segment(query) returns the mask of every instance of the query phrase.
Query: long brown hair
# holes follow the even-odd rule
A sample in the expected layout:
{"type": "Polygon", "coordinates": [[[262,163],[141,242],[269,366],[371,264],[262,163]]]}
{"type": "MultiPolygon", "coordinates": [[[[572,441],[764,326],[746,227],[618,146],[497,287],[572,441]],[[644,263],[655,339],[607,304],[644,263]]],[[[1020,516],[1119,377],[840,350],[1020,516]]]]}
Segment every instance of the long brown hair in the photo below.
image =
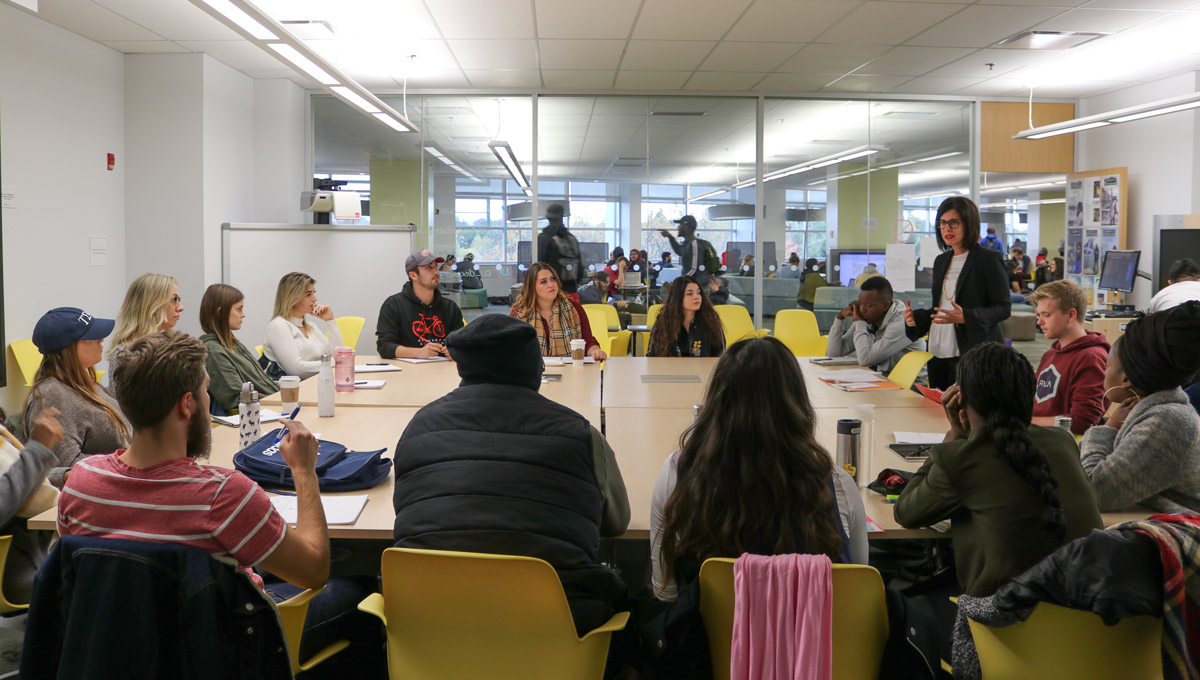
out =
{"type": "Polygon", "coordinates": [[[221,345],[231,351],[235,351],[238,343],[231,330],[229,324],[231,310],[236,304],[244,299],[243,293],[236,288],[225,284],[218,283],[210,285],[206,290],[200,304],[200,323],[203,330],[216,336],[221,345]]]}
{"type": "Polygon", "coordinates": [[[701,307],[696,313],[696,318],[700,323],[704,337],[711,343],[718,346],[724,344],[722,324],[703,286],[692,276],[685,275],[676,278],[668,287],[666,299],[652,328],[648,344],[647,356],[659,357],[672,355],[672,349],[676,342],[682,326],[684,316],[682,307],[684,295],[689,284],[695,284],[700,288],[702,300],[701,307]]]}
{"type": "MultiPolygon", "coordinates": [[[[76,393],[83,399],[100,410],[107,416],[123,440],[129,441],[129,429],[124,418],[106,401],[99,394],[105,389],[97,382],[97,375],[94,367],[83,367],[79,360],[77,350],[78,340],[59,351],[43,355],[43,359],[34,379],[34,390],[30,392],[26,400],[26,407],[40,384],[49,379],[56,380],[76,393]]],[[[39,394],[43,411],[46,406],[43,395],[39,394]]],[[[27,433],[32,423],[25,422],[27,433]]]]}
{"type": "Polygon", "coordinates": [[[524,283],[520,293],[513,307],[512,315],[524,319],[532,318],[537,312],[537,302],[536,285],[539,274],[543,271],[549,271],[559,285],[557,296],[552,306],[557,306],[568,300],[562,290],[561,283],[553,267],[543,262],[535,262],[529,268],[525,275],[524,283]]]}
{"type": "Polygon", "coordinates": [[[843,544],[834,516],[836,502],[829,482],[835,470],[830,456],[816,440],[814,413],[799,366],[791,352],[778,339],[767,337],[737,342],[725,350],[716,367],[705,396],[705,402],[695,422],[684,432],[676,461],[677,483],[665,506],[661,551],[666,579],[672,578],[678,558],[736,557],[744,553],[775,555],[804,550],[839,560],[843,544]]]}

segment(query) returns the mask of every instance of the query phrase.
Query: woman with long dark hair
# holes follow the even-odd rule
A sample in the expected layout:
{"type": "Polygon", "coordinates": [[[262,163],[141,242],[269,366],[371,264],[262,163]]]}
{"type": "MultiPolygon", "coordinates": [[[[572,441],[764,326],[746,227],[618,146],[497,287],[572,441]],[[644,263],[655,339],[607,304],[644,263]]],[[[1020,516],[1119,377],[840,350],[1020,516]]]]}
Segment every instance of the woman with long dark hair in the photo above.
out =
{"type": "Polygon", "coordinates": [[[1079,462],[1074,437],[1065,429],[1031,425],[1036,380],[1032,367],[1024,356],[1007,346],[986,342],[965,353],[957,367],[957,382],[942,398],[951,427],[945,442],[934,447],[927,461],[908,483],[894,508],[895,520],[905,527],[924,527],[945,519],[952,520],[957,577],[965,594],[981,597],[992,595],[1002,583],[1016,576],[1065,543],[1103,527],[1095,495],[1079,462]]]}
{"type": "Polygon", "coordinates": [[[653,495],[651,517],[651,551],[655,594],[669,600],[697,576],[701,562],[710,557],[737,557],[744,553],[770,555],[796,553],[826,554],[835,562],[867,563],[865,512],[856,484],[816,440],[814,413],[797,360],[781,341],[768,337],[743,341],[728,347],[716,366],[697,420],[682,434],[680,449],[671,454],[662,467],[653,495]]]}
{"type": "Polygon", "coordinates": [[[205,333],[199,337],[207,349],[206,368],[210,378],[209,391],[213,399],[228,413],[234,413],[238,408],[242,385],[249,380],[262,398],[280,391],[277,383],[266,374],[255,355],[234,336],[233,332],[241,329],[245,317],[244,306],[244,295],[235,287],[218,283],[209,286],[202,299],[200,307],[200,324],[205,333]]]}
{"type": "Polygon", "coordinates": [[[725,341],[721,321],[708,297],[702,293],[700,285],[694,277],[685,275],[679,277],[668,286],[665,301],[652,329],[648,343],[647,357],[713,357],[720,356],[725,346],[725,341]]]}
{"type": "Polygon", "coordinates": [[[976,204],[964,196],[946,198],[939,206],[935,219],[937,243],[944,251],[934,260],[932,296],[936,306],[932,309],[906,310],[907,336],[913,340],[929,335],[929,351],[934,355],[928,364],[929,386],[943,390],[953,384],[958,357],[982,342],[1004,342],[1004,336],[1000,323],[1012,314],[1008,272],[1002,254],[980,245],[980,216],[976,204]]]}

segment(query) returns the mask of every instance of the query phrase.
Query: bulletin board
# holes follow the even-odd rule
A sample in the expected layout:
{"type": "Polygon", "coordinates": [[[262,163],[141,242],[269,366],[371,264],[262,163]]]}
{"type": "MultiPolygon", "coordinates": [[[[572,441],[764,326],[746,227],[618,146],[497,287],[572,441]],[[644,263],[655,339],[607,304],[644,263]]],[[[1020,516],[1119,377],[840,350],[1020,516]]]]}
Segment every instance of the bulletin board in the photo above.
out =
{"type": "Polygon", "coordinates": [[[1096,294],[1104,253],[1111,249],[1125,249],[1127,240],[1128,198],[1127,167],[1072,173],[1067,175],[1065,216],[1066,222],[1064,252],[1066,278],[1084,288],[1093,307],[1097,306],[1096,294]]]}

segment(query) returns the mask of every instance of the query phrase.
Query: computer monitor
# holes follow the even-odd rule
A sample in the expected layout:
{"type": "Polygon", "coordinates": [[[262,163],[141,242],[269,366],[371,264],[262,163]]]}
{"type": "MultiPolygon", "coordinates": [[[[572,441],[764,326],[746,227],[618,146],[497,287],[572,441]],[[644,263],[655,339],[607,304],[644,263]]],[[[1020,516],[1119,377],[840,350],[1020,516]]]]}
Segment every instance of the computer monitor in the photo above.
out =
{"type": "Polygon", "coordinates": [[[841,286],[854,287],[856,278],[861,275],[868,264],[873,264],[879,274],[886,276],[885,265],[885,252],[878,250],[873,251],[844,249],[835,249],[830,251],[826,274],[829,281],[838,280],[841,286]]]}
{"type": "Polygon", "coordinates": [[[1098,287],[1099,289],[1131,293],[1137,276],[1137,268],[1140,256],[1140,251],[1132,250],[1114,250],[1105,251],[1098,287]]]}

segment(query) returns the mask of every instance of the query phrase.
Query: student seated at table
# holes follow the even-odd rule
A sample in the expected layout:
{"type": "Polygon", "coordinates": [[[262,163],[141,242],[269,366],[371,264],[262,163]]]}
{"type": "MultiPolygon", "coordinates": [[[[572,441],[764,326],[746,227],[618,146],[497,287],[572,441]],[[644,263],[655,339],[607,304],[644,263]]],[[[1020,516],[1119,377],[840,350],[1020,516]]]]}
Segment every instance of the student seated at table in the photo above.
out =
{"type": "Polygon", "coordinates": [[[630,264],[628,259],[621,255],[604,268],[604,272],[608,274],[609,279],[608,290],[609,295],[616,297],[620,297],[620,287],[624,286],[625,280],[625,274],[628,270],[630,264]]]}
{"type": "Polygon", "coordinates": [[[260,362],[269,376],[276,379],[284,375],[295,375],[304,380],[319,373],[322,354],[332,356],[334,349],[344,342],[330,306],[319,304],[314,279],[306,274],[292,271],[281,278],[277,288],[273,316],[267,327],[263,350],[263,358],[260,362]],[[309,316],[321,319],[325,327],[324,331],[310,320],[309,316]]]}
{"type": "Polygon", "coordinates": [[[599,562],[599,537],[621,535],[628,526],[630,512],[625,487],[613,452],[599,431],[581,415],[538,394],[543,369],[538,336],[528,324],[500,315],[485,315],[451,334],[449,348],[463,382],[459,388],[420,409],[406,428],[395,449],[394,536],[396,547],[479,552],[537,557],[550,563],[558,572],[580,635],[594,628],[627,606],[628,590],[618,575],[599,562]]]}
{"type": "Polygon", "coordinates": [[[544,262],[534,262],[526,273],[523,286],[516,302],[510,310],[510,315],[527,323],[534,327],[542,356],[553,357],[571,357],[570,342],[574,339],[584,339],[586,353],[598,362],[608,358],[592,334],[588,318],[579,304],[562,292],[555,270],[544,262]]]}
{"type": "Polygon", "coordinates": [[[924,339],[910,340],[907,336],[907,329],[904,318],[905,303],[893,300],[893,290],[889,281],[880,274],[866,279],[862,282],[857,300],[838,313],[830,330],[826,357],[840,357],[855,353],[860,365],[872,367],[883,372],[890,371],[907,352],[924,350],[925,344],[924,339]]]}
{"type": "Polygon", "coordinates": [[[651,331],[646,355],[652,357],[716,357],[721,355],[725,342],[722,324],[711,302],[701,291],[700,285],[694,277],[684,275],[677,278],[668,287],[665,301],[651,331]]]}
{"type": "Polygon", "coordinates": [[[1109,356],[1104,380],[1105,396],[1118,405],[1105,424],[1090,428],[1079,445],[1082,465],[1097,492],[1102,510],[1115,512],[1136,503],[1163,513],[1200,513],[1200,419],[1182,388],[1200,368],[1200,302],[1191,301],[1128,323],[1124,335],[1115,342],[1109,356]]]}
{"type": "Polygon", "coordinates": [[[946,519],[952,520],[956,571],[963,593],[980,597],[991,595],[1002,583],[1016,576],[1065,543],[1103,527],[1094,492],[1079,464],[1074,438],[1062,428],[1031,426],[1035,379],[1031,365],[1019,352],[998,343],[981,343],[962,356],[957,367],[957,381],[942,397],[950,427],[945,442],[934,447],[926,461],[904,489],[893,510],[897,523],[910,528],[928,526],[946,519]]]}
{"type": "Polygon", "coordinates": [[[1152,313],[1162,311],[1178,305],[1190,300],[1200,300],[1200,265],[1190,258],[1184,258],[1173,263],[1167,272],[1168,286],[1156,293],[1148,305],[1147,312],[1152,313]]]}
{"type": "MultiPolygon", "coordinates": [[[[609,275],[607,271],[602,270],[595,272],[590,283],[580,288],[578,292],[580,304],[607,304],[608,297],[609,275]]],[[[627,302],[623,300],[616,300],[612,303],[620,309],[626,306],[627,302]]]]}
{"type": "Polygon", "coordinates": [[[174,329],[184,309],[175,279],[166,275],[146,273],[134,280],[128,288],[117,317],[107,358],[112,361],[124,345],[136,339],[157,331],[174,329]]]}
{"type": "Polygon", "coordinates": [[[95,367],[102,358],[104,340],[114,329],[114,320],[94,317],[78,308],[62,307],[51,310],[42,316],[35,326],[32,338],[43,358],[23,407],[23,427],[28,433],[42,412],[57,409],[63,434],[53,447],[57,465],[49,474],[50,483],[62,487],[64,473],[84,457],[95,454],[110,453],[127,445],[131,429],[116,400],[110,392],[97,382],[95,367]]]}
{"type": "Polygon", "coordinates": [[[653,590],[660,599],[672,600],[698,577],[700,565],[708,557],[735,557],[745,553],[772,555],[795,553],[827,554],[833,562],[866,564],[868,553],[865,510],[856,484],[816,440],[816,417],[798,363],[783,343],[767,336],[735,343],[725,351],[714,370],[699,416],[683,434],[681,448],[666,458],[656,483],[651,506],[651,549],[653,590]]]}
{"type": "Polygon", "coordinates": [[[377,324],[377,352],[383,358],[427,358],[447,356],[446,339],[449,333],[463,326],[462,311],[454,301],[443,296],[439,289],[440,278],[438,265],[443,260],[423,249],[406,257],[405,269],[408,279],[401,291],[388,297],[381,306],[377,324]]]}
{"type": "MultiPolygon", "coordinates": [[[[60,412],[51,406],[43,411],[27,426],[28,440],[21,450],[6,439],[0,439],[0,535],[12,536],[3,573],[3,593],[9,601],[28,604],[35,574],[57,539],[54,532],[29,529],[26,520],[56,506],[58,494],[46,481],[57,461],[54,451],[65,435],[58,419],[60,412]]],[[[4,667],[6,659],[0,659],[0,668],[4,667]]],[[[0,408],[0,419],[6,414],[0,408]]]]}
{"type": "Polygon", "coordinates": [[[275,381],[268,376],[253,353],[233,335],[233,331],[240,330],[245,317],[244,306],[244,296],[238,288],[218,283],[208,287],[202,299],[200,307],[200,324],[205,333],[200,338],[207,350],[206,366],[210,379],[209,391],[213,398],[227,414],[238,410],[242,385],[246,382],[251,382],[261,398],[278,392],[279,388],[275,381]]]}
{"type": "Polygon", "coordinates": [[[1061,280],[1045,284],[1029,295],[1029,301],[1036,306],[1037,323],[1047,338],[1055,341],[1041,359],[1037,371],[1037,387],[1033,413],[1034,417],[1071,416],[1071,432],[1081,435],[1100,420],[1105,408],[1104,379],[1110,346],[1103,334],[1086,331],[1082,325],[1088,299],[1083,289],[1069,281],[1061,280]]]}
{"type": "MultiPolygon", "coordinates": [[[[211,440],[204,344],[184,334],[154,333],[129,344],[110,368],[116,374],[117,398],[134,429],[130,448],[77,463],[59,499],[57,525],[59,534],[169,542],[198,548],[246,571],[261,588],[264,580],[249,570],[257,566],[301,589],[326,586],[330,568],[330,546],[315,467],[318,445],[312,434],[299,421],[287,421],[288,433],[279,445],[280,455],[292,471],[298,508],[295,528],[289,528],[263,489],[240,472],[199,463],[210,454],[211,440]]],[[[370,591],[338,580],[311,601],[300,652],[303,659],[338,639],[350,638],[351,648],[339,656],[356,666],[373,658],[372,670],[382,673],[382,630],[355,607],[370,591]]],[[[286,583],[264,589],[279,602],[297,591],[286,583]]]]}

